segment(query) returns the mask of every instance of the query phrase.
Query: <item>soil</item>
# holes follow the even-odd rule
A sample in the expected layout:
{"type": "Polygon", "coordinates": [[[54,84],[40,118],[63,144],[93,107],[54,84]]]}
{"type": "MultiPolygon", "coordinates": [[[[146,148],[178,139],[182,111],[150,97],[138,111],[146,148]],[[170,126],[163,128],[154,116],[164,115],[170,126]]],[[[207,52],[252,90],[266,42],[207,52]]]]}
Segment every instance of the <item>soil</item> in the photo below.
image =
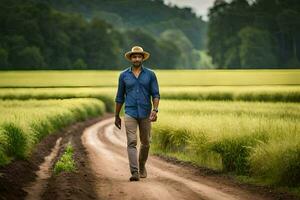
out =
{"type": "MultiPolygon", "coordinates": [[[[40,166],[48,155],[51,154],[52,149],[55,145],[57,140],[61,137],[62,139],[60,150],[61,155],[64,146],[71,136],[74,136],[75,140],[75,156],[81,158],[76,160],[77,166],[83,166],[86,164],[85,161],[87,159],[86,152],[81,144],[80,136],[85,128],[106,118],[113,116],[112,114],[106,114],[103,116],[94,118],[81,122],[76,123],[62,129],[51,134],[47,136],[38,143],[31,154],[29,158],[22,160],[16,160],[5,166],[0,167],[0,200],[17,200],[24,199],[28,196],[28,192],[24,189],[29,185],[36,181],[37,177],[36,172],[39,170],[40,166]]],[[[70,177],[75,176],[71,173],[66,173],[56,177],[52,177],[48,180],[49,184],[46,184],[44,188],[41,189],[45,191],[45,193],[51,190],[47,188],[53,188],[52,183],[57,177],[57,179],[61,176],[70,177]]],[[[91,187],[86,186],[86,183],[90,183],[94,176],[88,173],[82,174],[88,182],[83,182],[82,186],[77,185],[82,183],[82,181],[75,184],[82,188],[88,188],[87,191],[91,191],[91,187]]],[[[87,164],[86,170],[81,170],[89,172],[87,164]]],[[[65,193],[61,190],[56,193],[65,193]]],[[[57,192],[52,190],[53,194],[57,192]]],[[[92,195],[95,192],[91,192],[92,195]]]]}

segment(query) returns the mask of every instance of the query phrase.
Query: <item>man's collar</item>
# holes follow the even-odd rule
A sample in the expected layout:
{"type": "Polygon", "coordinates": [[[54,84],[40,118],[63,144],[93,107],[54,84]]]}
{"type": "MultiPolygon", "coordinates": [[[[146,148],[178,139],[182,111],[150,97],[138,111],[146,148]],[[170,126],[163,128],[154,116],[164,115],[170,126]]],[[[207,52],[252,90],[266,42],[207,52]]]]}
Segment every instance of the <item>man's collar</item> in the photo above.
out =
{"type": "MultiPolygon", "coordinates": [[[[144,71],[144,65],[142,63],[141,70],[142,71],[144,71]]],[[[129,67],[129,72],[132,72],[132,66],[129,67]]]]}

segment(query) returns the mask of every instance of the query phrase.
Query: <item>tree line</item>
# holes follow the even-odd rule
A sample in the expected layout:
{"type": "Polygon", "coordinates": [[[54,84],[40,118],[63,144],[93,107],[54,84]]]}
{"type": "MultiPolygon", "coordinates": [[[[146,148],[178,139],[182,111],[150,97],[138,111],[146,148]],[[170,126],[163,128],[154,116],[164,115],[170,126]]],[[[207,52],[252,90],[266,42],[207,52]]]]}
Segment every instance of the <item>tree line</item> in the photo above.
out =
{"type": "Polygon", "coordinates": [[[300,5],[298,0],[235,0],[228,2],[221,0],[216,0],[209,13],[208,36],[208,42],[207,49],[212,58],[214,65],[224,69],[239,68],[300,68],[299,58],[300,54],[299,50],[300,44],[300,5]]]}
{"type": "Polygon", "coordinates": [[[129,64],[124,58],[124,53],[134,45],[140,45],[152,54],[147,64],[153,68],[192,68],[200,64],[201,57],[200,50],[204,49],[204,38],[194,33],[196,28],[205,34],[205,22],[199,18],[189,9],[170,8],[160,0],[152,1],[129,1],[131,6],[135,2],[135,10],[129,11],[128,7],[117,6],[116,2],[126,5],[124,0],[112,1],[87,1],[75,0],[70,2],[66,0],[56,1],[34,0],[0,0],[0,69],[24,70],[29,69],[120,69],[129,64]],[[152,17],[138,18],[143,12],[152,17]],[[153,10],[156,5],[156,11],[153,15],[153,10]],[[168,12],[161,14],[163,9],[168,12]],[[176,15],[180,18],[172,18],[176,15]],[[134,11],[139,12],[134,15],[134,11]]]}

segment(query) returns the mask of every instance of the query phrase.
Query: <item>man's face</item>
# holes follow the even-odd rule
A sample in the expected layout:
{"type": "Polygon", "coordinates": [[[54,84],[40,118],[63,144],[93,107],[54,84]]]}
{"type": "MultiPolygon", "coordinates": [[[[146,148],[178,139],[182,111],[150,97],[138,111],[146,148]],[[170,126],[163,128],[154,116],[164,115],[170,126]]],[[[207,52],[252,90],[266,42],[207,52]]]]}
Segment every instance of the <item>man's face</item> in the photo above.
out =
{"type": "Polygon", "coordinates": [[[132,62],[134,67],[138,67],[142,64],[143,60],[143,55],[142,54],[134,53],[136,54],[132,54],[131,57],[131,62],[132,62]]]}

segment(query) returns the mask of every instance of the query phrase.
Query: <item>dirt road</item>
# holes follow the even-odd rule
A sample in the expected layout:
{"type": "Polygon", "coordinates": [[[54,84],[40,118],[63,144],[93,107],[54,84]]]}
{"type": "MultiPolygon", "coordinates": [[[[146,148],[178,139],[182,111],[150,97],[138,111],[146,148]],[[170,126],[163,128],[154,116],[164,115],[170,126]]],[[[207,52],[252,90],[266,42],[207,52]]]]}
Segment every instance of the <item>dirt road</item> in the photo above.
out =
{"type": "Polygon", "coordinates": [[[122,120],[122,127],[121,131],[114,126],[114,122],[113,113],[107,113],[102,116],[73,124],[59,131],[44,138],[37,146],[28,160],[17,160],[4,167],[0,167],[0,200],[29,199],[57,200],[76,199],[84,200],[107,199],[158,199],[162,200],[166,199],[170,200],[177,199],[206,199],[229,200],[239,199],[248,200],[253,199],[298,200],[298,198],[285,192],[277,191],[269,187],[262,187],[239,183],[230,176],[210,171],[184,163],[184,164],[156,156],[151,155],[148,160],[146,165],[148,173],[148,177],[138,182],[129,182],[130,175],[126,147],[126,142],[124,120],[122,120]],[[74,148],[74,158],[77,170],[71,173],[65,172],[55,175],[52,173],[54,164],[63,153],[66,146],[70,141],[74,148]]]}
{"type": "Polygon", "coordinates": [[[96,192],[100,199],[190,199],[207,199],[218,200],[253,199],[257,200],[262,199],[270,199],[242,189],[238,187],[234,187],[213,181],[207,178],[197,175],[192,169],[172,164],[154,156],[150,156],[146,165],[148,173],[148,177],[138,182],[129,182],[128,178],[130,177],[129,167],[126,148],[126,135],[123,119],[121,131],[114,126],[114,118],[108,118],[85,129],[81,138],[84,146],[87,148],[89,160],[91,167],[95,174],[97,181],[95,183],[96,192]]]}

